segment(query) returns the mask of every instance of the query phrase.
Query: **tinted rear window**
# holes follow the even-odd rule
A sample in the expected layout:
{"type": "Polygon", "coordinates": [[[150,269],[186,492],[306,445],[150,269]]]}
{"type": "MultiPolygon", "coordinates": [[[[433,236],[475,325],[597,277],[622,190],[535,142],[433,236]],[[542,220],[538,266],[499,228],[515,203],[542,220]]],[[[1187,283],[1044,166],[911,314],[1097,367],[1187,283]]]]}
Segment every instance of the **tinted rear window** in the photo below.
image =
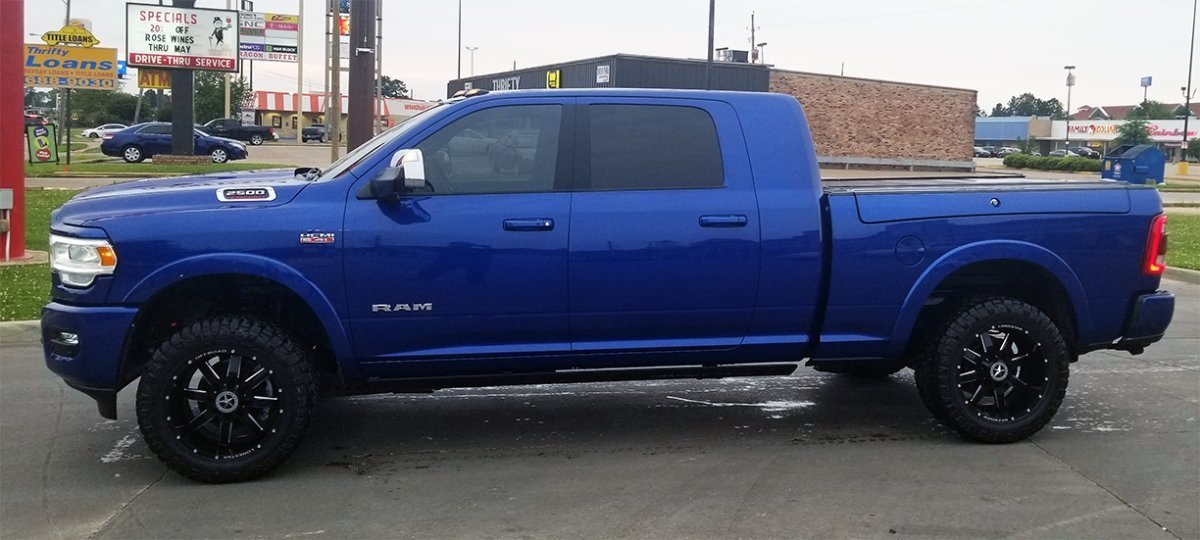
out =
{"type": "Polygon", "coordinates": [[[699,108],[676,106],[599,104],[589,106],[590,172],[590,190],[676,189],[721,187],[724,182],[722,161],[714,122],[707,112],[699,108]]]}

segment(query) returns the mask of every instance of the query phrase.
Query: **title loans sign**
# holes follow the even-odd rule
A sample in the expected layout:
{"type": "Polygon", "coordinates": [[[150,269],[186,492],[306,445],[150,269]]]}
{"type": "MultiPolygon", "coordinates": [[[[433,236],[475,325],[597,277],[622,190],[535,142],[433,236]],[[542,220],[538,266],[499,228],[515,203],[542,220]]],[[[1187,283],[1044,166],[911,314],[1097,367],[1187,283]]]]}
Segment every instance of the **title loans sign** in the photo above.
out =
{"type": "Polygon", "coordinates": [[[239,28],[240,40],[240,57],[243,59],[288,62],[297,63],[299,28],[299,17],[295,15],[251,12],[241,12],[239,28]]]}
{"type": "Polygon", "coordinates": [[[238,11],[174,7],[139,4],[127,4],[126,49],[128,53],[128,66],[156,67],[218,71],[238,71],[238,11]]]}
{"type": "Polygon", "coordinates": [[[117,89],[116,57],[117,49],[94,47],[46,46],[26,43],[25,48],[24,77],[25,86],[92,89],[117,89]]]}

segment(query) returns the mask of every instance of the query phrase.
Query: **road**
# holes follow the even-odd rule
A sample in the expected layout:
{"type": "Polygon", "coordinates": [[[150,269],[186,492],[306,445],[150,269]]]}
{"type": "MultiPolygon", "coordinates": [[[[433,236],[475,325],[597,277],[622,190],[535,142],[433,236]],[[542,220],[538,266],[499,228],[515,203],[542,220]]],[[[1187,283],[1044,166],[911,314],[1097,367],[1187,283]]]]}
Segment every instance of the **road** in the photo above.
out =
{"type": "Polygon", "coordinates": [[[119,421],[103,421],[88,398],[69,389],[43,368],[37,344],[0,344],[0,538],[324,538],[565,537],[654,538],[911,537],[1198,538],[1200,529],[1200,286],[1169,281],[1164,284],[1181,296],[1169,337],[1140,356],[1102,352],[1087,355],[1073,367],[1067,400],[1052,424],[1029,441],[1004,446],[967,443],[935,424],[924,411],[907,373],[885,381],[852,380],[802,369],[793,377],[518,387],[335,399],[323,403],[309,437],[289,463],[257,482],[219,486],[196,484],[168,471],[148,454],[133,421],[132,387],[121,393],[119,421]]]}

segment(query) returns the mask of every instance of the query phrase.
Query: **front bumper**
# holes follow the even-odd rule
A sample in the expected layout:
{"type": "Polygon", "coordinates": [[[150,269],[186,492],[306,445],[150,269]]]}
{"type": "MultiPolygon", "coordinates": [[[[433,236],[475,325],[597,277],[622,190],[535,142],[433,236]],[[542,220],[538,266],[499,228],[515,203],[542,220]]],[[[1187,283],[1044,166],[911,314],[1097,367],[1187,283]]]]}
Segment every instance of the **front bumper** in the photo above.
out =
{"type": "Polygon", "coordinates": [[[42,342],[47,367],[69,385],[96,399],[102,416],[115,419],[115,397],[120,388],[120,363],[125,343],[137,312],[134,308],[104,306],[79,307],[53,302],[43,308],[41,323],[42,342]]]}
{"type": "Polygon", "coordinates": [[[1138,296],[1133,303],[1123,337],[1116,344],[1115,349],[1125,350],[1138,354],[1147,346],[1161,340],[1172,319],[1176,297],[1168,291],[1157,291],[1157,292],[1138,296]]]}

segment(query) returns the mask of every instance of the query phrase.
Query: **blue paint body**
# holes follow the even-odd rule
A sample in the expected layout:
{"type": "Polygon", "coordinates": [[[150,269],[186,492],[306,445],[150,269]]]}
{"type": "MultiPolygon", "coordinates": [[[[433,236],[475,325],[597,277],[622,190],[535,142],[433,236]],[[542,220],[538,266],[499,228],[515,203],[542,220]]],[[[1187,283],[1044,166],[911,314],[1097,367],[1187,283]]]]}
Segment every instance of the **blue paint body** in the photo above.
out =
{"type": "MultiPolygon", "coordinates": [[[[119,256],[117,272],[82,290],[56,282],[42,321],[48,366],[74,386],[89,389],[117,389],[132,378],[117,374],[141,352],[128,349],[134,316],[172,285],[207,276],[256,276],[291,290],[310,309],[346,384],[427,376],[469,375],[608,367],[752,363],[769,361],[895,359],[904,353],[922,310],[945,280],[974,265],[1003,261],[1027,265],[1054,278],[1075,352],[1150,343],[1162,337],[1173,310],[1173,296],[1158,291],[1160,278],[1141,273],[1149,223],[1162,210],[1156,190],[1119,183],[992,183],[822,184],[808,127],[799,104],[791,97],[759,93],[628,90],[561,90],[497,93],[455,101],[428,111],[370,144],[377,149],[335,165],[316,181],[297,180],[289,170],[140,181],[95,189],[77,196],[52,215],[54,234],[111,240],[119,256]],[[567,185],[541,194],[409,194],[396,201],[359,198],[360,191],[387,167],[393,152],[413,147],[445,125],[474,111],[511,104],[559,104],[569,115],[591,103],[653,103],[698,107],[714,118],[726,185],[712,189],[581,192],[567,185]],[[270,185],[277,195],[272,201],[219,202],[217,188],[270,185]],[[50,341],[64,331],[81,334],[81,344],[70,358],[56,353],[50,341]],[[335,233],[332,244],[301,244],[298,237],[305,232],[335,233]]],[[[572,152],[571,137],[565,137],[559,152],[572,152]]]]}

